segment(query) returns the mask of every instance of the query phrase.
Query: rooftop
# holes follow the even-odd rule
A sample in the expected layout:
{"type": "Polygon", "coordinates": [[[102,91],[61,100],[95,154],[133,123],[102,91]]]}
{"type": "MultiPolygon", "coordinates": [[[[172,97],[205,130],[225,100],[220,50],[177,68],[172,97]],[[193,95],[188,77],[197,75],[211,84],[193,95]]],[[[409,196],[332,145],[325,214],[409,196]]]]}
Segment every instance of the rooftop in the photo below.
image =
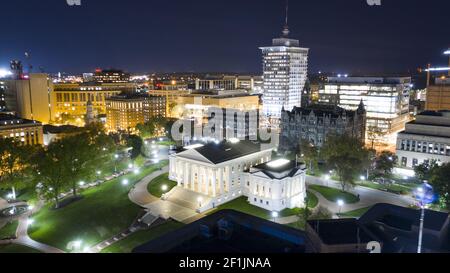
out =
{"type": "Polygon", "coordinates": [[[213,163],[218,164],[259,152],[261,151],[261,147],[260,143],[255,142],[247,140],[243,140],[238,142],[233,143],[228,141],[223,141],[217,144],[213,142],[208,143],[203,146],[193,149],[213,163]]]}
{"type": "Polygon", "coordinates": [[[284,159],[278,159],[269,162],[252,167],[250,171],[251,173],[262,172],[268,176],[272,179],[282,179],[288,177],[293,177],[300,169],[304,170],[306,168],[304,164],[297,164],[297,162],[284,159]]]}
{"type": "Polygon", "coordinates": [[[0,126],[5,126],[24,125],[33,125],[33,124],[37,125],[41,125],[41,123],[40,122],[21,118],[13,115],[8,114],[0,113],[0,126]]]}

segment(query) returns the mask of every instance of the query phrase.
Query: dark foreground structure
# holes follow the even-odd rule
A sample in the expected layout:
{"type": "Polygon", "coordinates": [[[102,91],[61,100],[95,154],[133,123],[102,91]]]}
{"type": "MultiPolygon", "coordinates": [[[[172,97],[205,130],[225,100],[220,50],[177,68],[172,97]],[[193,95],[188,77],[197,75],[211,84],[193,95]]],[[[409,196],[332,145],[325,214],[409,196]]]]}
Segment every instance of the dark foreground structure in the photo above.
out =
{"type": "MultiPolygon", "coordinates": [[[[380,253],[413,253],[417,251],[420,211],[387,204],[377,204],[367,212],[360,219],[346,219],[316,220],[308,221],[305,232],[256,217],[232,210],[223,210],[195,222],[134,249],[134,253],[174,253],[178,254],[187,253],[370,253],[374,242],[381,246],[380,253]]],[[[427,210],[425,216],[423,243],[422,253],[441,253],[450,251],[449,220],[449,214],[427,210]]]]}

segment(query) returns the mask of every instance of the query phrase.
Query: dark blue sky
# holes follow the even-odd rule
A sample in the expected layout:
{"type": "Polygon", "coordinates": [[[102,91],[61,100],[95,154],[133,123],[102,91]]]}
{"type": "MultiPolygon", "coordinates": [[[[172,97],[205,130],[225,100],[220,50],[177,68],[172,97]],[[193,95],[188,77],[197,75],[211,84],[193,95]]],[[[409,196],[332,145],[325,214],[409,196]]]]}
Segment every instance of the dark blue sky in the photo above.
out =
{"type": "MultiPolygon", "coordinates": [[[[258,46],[270,45],[272,38],[280,34],[284,18],[284,0],[82,0],[82,7],[69,7],[64,0],[6,0],[0,2],[0,67],[7,67],[10,59],[23,59],[24,51],[31,51],[34,68],[41,66],[48,72],[65,71],[75,73],[92,70],[98,67],[111,67],[122,68],[131,72],[216,71],[243,72],[261,72],[261,59],[258,46]]],[[[300,39],[301,45],[311,49],[310,58],[311,71],[320,70],[347,73],[403,72],[422,66],[431,61],[435,64],[446,65],[447,61],[440,53],[450,45],[450,0],[382,0],[382,7],[367,6],[366,0],[290,0],[290,20],[291,36],[300,39]]]]}

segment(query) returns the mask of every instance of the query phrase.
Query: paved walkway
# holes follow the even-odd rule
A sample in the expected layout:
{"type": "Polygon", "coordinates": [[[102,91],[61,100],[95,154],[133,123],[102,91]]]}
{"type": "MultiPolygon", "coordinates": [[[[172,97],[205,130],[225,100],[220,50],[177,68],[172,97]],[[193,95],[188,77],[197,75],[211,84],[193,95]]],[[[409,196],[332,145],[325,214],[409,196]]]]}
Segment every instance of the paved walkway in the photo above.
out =
{"type": "Polygon", "coordinates": [[[19,223],[18,228],[16,232],[17,239],[11,241],[12,243],[22,245],[33,248],[40,251],[40,252],[47,253],[64,253],[64,251],[54,247],[40,243],[31,239],[28,235],[28,214],[23,216],[19,218],[19,223]]]}
{"type": "Polygon", "coordinates": [[[143,178],[142,180],[135,184],[135,185],[129,193],[129,199],[134,203],[138,205],[138,206],[145,207],[149,204],[157,201],[160,200],[160,199],[151,195],[148,191],[148,184],[153,180],[161,175],[166,174],[169,170],[169,166],[164,166],[161,171],[156,171],[149,175],[143,178]]]}
{"type": "MultiPolygon", "coordinates": [[[[400,195],[382,191],[360,186],[356,186],[348,192],[350,192],[360,197],[360,202],[353,204],[347,204],[342,208],[342,212],[352,211],[353,210],[366,207],[371,206],[378,203],[387,203],[400,206],[407,207],[416,203],[415,199],[410,196],[400,195]]],[[[320,185],[338,189],[340,190],[341,188],[340,184],[336,181],[332,180],[327,180],[317,177],[307,176],[306,181],[308,185],[320,185]]],[[[336,204],[327,200],[321,195],[316,192],[312,191],[316,194],[319,199],[321,205],[327,207],[330,211],[334,212],[338,211],[336,204]]]]}
{"type": "Polygon", "coordinates": [[[166,166],[159,171],[157,171],[144,178],[139,182],[135,186],[129,193],[129,197],[132,202],[150,211],[156,215],[165,219],[171,218],[183,223],[189,223],[201,217],[193,209],[181,206],[171,201],[163,200],[151,195],[148,191],[148,187],[149,183],[156,178],[161,175],[168,173],[170,167],[166,166]]]}

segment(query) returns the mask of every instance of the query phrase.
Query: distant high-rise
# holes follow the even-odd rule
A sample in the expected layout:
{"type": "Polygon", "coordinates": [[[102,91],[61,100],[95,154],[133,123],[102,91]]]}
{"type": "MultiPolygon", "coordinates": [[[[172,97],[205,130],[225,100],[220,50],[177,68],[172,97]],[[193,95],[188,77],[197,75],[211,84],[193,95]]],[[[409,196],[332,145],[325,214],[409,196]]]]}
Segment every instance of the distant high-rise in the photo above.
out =
{"type": "Polygon", "coordinates": [[[272,46],[266,47],[261,47],[263,58],[263,78],[264,82],[263,89],[263,112],[265,116],[272,120],[276,120],[280,118],[283,107],[287,110],[291,110],[296,106],[300,106],[302,93],[307,77],[308,55],[310,49],[300,47],[299,40],[289,38],[288,20],[286,15],[286,24],[282,32],[282,37],[273,39],[272,46]]]}

